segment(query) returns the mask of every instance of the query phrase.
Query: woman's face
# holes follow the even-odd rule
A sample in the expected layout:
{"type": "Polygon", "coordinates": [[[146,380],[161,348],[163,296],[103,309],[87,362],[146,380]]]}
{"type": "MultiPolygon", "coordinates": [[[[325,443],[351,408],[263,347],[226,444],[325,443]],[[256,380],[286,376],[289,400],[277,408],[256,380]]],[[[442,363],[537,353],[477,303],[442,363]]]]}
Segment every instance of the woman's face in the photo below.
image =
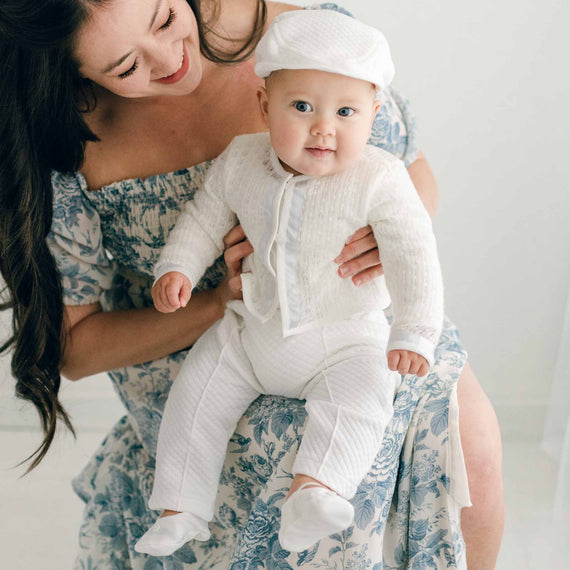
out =
{"type": "Polygon", "coordinates": [[[194,15],[186,0],[112,0],[102,5],[94,7],[90,18],[79,31],[75,47],[75,55],[79,62],[79,70],[82,75],[117,95],[128,98],[150,97],[164,95],[182,95],[192,92],[200,82],[202,75],[202,61],[200,56],[197,25],[194,15]]]}

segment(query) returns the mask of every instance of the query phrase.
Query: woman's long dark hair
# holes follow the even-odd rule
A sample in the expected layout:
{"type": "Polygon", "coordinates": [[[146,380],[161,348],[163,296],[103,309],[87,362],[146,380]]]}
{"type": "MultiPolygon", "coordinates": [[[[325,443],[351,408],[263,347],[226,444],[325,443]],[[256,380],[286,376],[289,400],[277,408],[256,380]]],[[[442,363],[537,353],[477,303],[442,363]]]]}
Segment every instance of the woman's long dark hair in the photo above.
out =
{"type": "MultiPolygon", "coordinates": [[[[86,142],[99,140],[84,121],[85,112],[92,109],[95,103],[87,81],[81,78],[72,51],[75,34],[96,6],[113,0],[0,0],[0,270],[6,284],[0,309],[12,309],[13,334],[0,348],[1,353],[12,347],[11,369],[16,381],[16,396],[31,402],[38,411],[44,436],[41,446],[23,462],[32,460],[27,472],[36,467],[45,456],[54,438],[58,418],[73,432],[71,421],[59,401],[60,369],[65,339],[63,320],[63,299],[61,282],[55,261],[46,244],[46,237],[51,227],[53,194],[50,177],[52,171],[75,172],[82,166],[86,142]]],[[[233,53],[222,53],[210,47],[207,37],[210,30],[202,20],[200,0],[187,0],[197,18],[202,54],[210,60],[221,63],[239,62],[249,58],[262,33],[266,18],[265,0],[259,0],[254,30],[233,53]]]]}

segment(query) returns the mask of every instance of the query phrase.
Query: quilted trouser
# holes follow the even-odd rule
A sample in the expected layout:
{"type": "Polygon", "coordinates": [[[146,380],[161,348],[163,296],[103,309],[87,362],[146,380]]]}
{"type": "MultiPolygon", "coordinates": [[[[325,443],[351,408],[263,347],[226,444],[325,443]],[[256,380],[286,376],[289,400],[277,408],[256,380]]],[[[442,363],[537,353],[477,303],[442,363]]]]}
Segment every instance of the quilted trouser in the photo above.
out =
{"type": "Polygon", "coordinates": [[[238,302],[226,311],[224,318],[209,329],[198,341],[188,355],[173,385],[167,401],[159,435],[155,481],[149,504],[152,509],[167,509],[192,512],[206,520],[212,519],[218,483],[229,440],[240,417],[259,394],[266,393],[306,399],[308,420],[292,473],[301,473],[317,479],[346,498],[352,497],[379,450],[385,428],[393,413],[392,402],[401,377],[388,370],[385,350],[389,329],[383,314],[366,315],[312,328],[300,334],[282,338],[280,313],[263,325],[248,313],[243,304],[238,302]]]}

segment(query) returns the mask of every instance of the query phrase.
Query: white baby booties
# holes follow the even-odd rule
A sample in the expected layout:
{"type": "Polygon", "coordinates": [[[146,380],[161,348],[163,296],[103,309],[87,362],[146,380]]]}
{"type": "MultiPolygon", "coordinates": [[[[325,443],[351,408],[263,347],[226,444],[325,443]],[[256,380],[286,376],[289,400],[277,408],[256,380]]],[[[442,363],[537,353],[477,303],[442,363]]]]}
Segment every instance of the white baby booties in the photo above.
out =
{"type": "Polygon", "coordinates": [[[300,552],[306,550],[319,540],[331,534],[345,529],[352,523],[354,515],[354,508],[350,502],[327,488],[310,483],[305,483],[285,502],[281,510],[281,524],[279,532],[279,541],[282,547],[291,552],[300,552]]]}
{"type": "Polygon", "coordinates": [[[155,556],[166,556],[172,554],[190,540],[194,539],[204,541],[210,539],[210,533],[206,521],[189,512],[180,512],[182,513],[159,518],[154,524],[139,540],[135,545],[136,552],[149,554],[155,556]]]}

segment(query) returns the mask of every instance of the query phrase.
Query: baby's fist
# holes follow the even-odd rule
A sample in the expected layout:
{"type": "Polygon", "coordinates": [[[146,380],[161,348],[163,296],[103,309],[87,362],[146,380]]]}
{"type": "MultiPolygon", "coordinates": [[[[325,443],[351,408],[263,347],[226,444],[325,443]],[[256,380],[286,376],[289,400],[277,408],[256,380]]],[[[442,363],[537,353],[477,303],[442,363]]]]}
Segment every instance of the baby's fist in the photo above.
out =
{"type": "Polygon", "coordinates": [[[391,371],[397,371],[400,375],[413,374],[421,377],[427,375],[429,368],[429,364],[425,357],[412,351],[404,350],[391,350],[388,354],[388,365],[391,371]]]}
{"type": "Polygon", "coordinates": [[[171,271],[162,276],[153,286],[151,292],[155,307],[159,311],[165,313],[170,313],[175,311],[180,308],[185,307],[190,299],[192,287],[190,280],[184,274],[175,271],[171,271]]]}

